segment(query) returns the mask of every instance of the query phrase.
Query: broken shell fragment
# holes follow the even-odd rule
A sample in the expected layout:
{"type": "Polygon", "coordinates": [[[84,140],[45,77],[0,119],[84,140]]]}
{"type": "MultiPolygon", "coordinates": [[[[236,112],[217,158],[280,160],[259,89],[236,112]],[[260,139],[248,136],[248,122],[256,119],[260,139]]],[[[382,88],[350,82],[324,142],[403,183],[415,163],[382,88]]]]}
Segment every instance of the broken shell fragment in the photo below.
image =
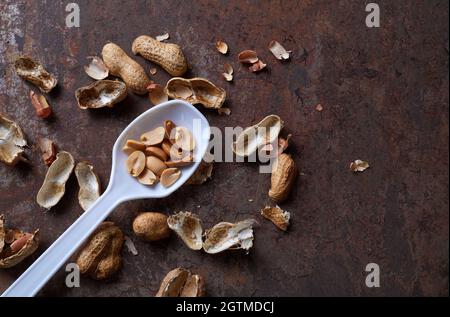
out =
{"type": "Polygon", "coordinates": [[[164,139],[165,135],[165,131],[164,127],[158,127],[141,135],[140,139],[145,145],[150,146],[157,145],[155,144],[160,144],[164,139]]]}
{"type": "Polygon", "coordinates": [[[167,223],[170,229],[172,229],[184,242],[190,249],[196,250],[200,250],[203,244],[202,237],[203,231],[201,221],[198,216],[190,212],[186,211],[181,211],[171,216],[167,219],[167,223]]]}
{"type": "Polygon", "coordinates": [[[10,142],[15,145],[19,147],[26,147],[27,143],[22,130],[18,124],[10,119],[4,115],[0,113],[0,139],[10,142]]]}
{"type": "Polygon", "coordinates": [[[289,212],[282,210],[279,206],[273,207],[267,206],[261,210],[261,215],[272,222],[273,223],[280,229],[284,231],[286,231],[288,226],[289,226],[290,214],[289,212]]]}
{"type": "Polygon", "coordinates": [[[211,177],[213,168],[213,162],[207,162],[203,160],[202,161],[197,169],[194,173],[188,180],[185,184],[188,185],[197,185],[202,184],[207,181],[211,177]]]}
{"type": "Polygon", "coordinates": [[[57,80],[54,75],[50,73],[39,63],[28,57],[20,57],[15,61],[14,66],[17,74],[22,78],[30,82],[39,88],[43,93],[48,93],[57,85],[57,80]]]}
{"type": "Polygon", "coordinates": [[[64,151],[62,151],[57,154],[56,159],[50,166],[45,177],[43,184],[38,193],[36,198],[37,202],[40,206],[44,208],[49,209],[57,204],[63,196],[65,192],[65,185],[72,172],[74,168],[74,160],[71,154],[64,151]]]}
{"type": "Polygon", "coordinates": [[[109,74],[109,70],[104,63],[102,59],[96,56],[89,56],[88,59],[92,59],[88,66],[84,66],[84,69],[87,75],[92,78],[96,80],[101,80],[106,78],[109,74]]]}
{"type": "Polygon", "coordinates": [[[288,51],[278,42],[274,40],[272,40],[269,44],[268,48],[272,53],[278,60],[285,60],[289,59],[290,55],[290,51],[288,51]]]}
{"type": "Polygon", "coordinates": [[[253,64],[257,62],[258,60],[257,54],[255,51],[251,50],[244,50],[238,54],[238,58],[239,62],[249,64],[253,64]]]}
{"type": "Polygon", "coordinates": [[[0,139],[0,161],[10,166],[15,166],[18,162],[22,161],[26,161],[26,159],[22,156],[24,152],[22,148],[17,146],[10,142],[2,139],[0,139]]]}
{"type": "Polygon", "coordinates": [[[127,249],[132,255],[136,256],[138,255],[138,251],[135,245],[131,239],[127,236],[125,236],[124,239],[124,243],[127,249]]]}
{"type": "Polygon", "coordinates": [[[264,68],[268,65],[264,63],[260,60],[258,60],[258,61],[254,63],[254,64],[249,67],[249,70],[253,72],[257,72],[264,69],[264,68]]]}
{"type": "Polygon", "coordinates": [[[88,86],[82,87],[76,90],[75,95],[78,105],[82,109],[93,109],[105,107],[112,107],[116,104],[124,100],[127,95],[127,89],[125,83],[120,81],[110,80],[101,80],[94,82],[88,86]]]}
{"type": "Polygon", "coordinates": [[[191,275],[193,274],[189,275],[181,292],[180,297],[201,297],[205,296],[205,283],[203,277],[197,274],[191,275]]]}
{"type": "Polygon", "coordinates": [[[224,89],[216,86],[211,82],[203,78],[198,78],[186,79],[179,77],[175,77],[168,81],[165,87],[165,91],[168,96],[174,99],[181,99],[193,104],[201,104],[207,108],[217,109],[222,107],[226,97],[226,93],[224,89]]]}
{"type": "Polygon", "coordinates": [[[160,180],[161,184],[165,187],[169,187],[175,183],[181,176],[181,172],[178,168],[174,167],[172,167],[170,168],[164,169],[162,173],[161,172],[160,180]]]}
{"type": "Polygon", "coordinates": [[[8,165],[12,166],[16,165],[19,161],[27,161],[23,156],[24,151],[23,147],[27,146],[27,142],[21,129],[19,125],[2,114],[0,112],[0,161],[8,165]]]}
{"type": "Polygon", "coordinates": [[[369,164],[367,161],[359,160],[359,159],[352,162],[351,162],[349,167],[352,172],[362,172],[371,166],[369,164]]]}
{"type": "Polygon", "coordinates": [[[168,96],[165,92],[163,87],[161,85],[157,84],[151,84],[146,88],[149,92],[149,99],[153,105],[157,105],[164,102],[168,101],[168,96]]]}
{"type": "Polygon", "coordinates": [[[111,222],[102,222],[90,237],[81,250],[77,258],[76,263],[79,267],[80,273],[87,274],[94,279],[101,280],[109,278],[121,268],[122,262],[121,252],[124,241],[124,236],[121,230],[111,222]]]}
{"type": "Polygon", "coordinates": [[[167,223],[167,216],[161,213],[157,212],[143,212],[136,217],[133,221],[132,228],[134,233],[139,237],[146,241],[157,241],[169,237],[171,233],[167,223]]]}
{"type": "Polygon", "coordinates": [[[41,138],[38,142],[39,147],[42,153],[42,158],[44,162],[47,166],[51,165],[56,158],[56,147],[53,141],[47,138],[41,138]]]}
{"type": "Polygon", "coordinates": [[[275,158],[280,155],[286,150],[289,145],[289,141],[292,135],[293,134],[289,134],[286,138],[280,137],[278,139],[278,145],[277,147],[272,144],[267,144],[262,147],[259,151],[259,155],[261,156],[265,156],[269,158],[275,158]]]}
{"type": "Polygon", "coordinates": [[[224,72],[222,74],[226,81],[232,81],[233,79],[233,73],[234,71],[231,65],[227,63],[225,64],[224,65],[224,72]]]}
{"type": "Polygon", "coordinates": [[[251,155],[259,149],[265,145],[273,142],[277,139],[281,129],[284,123],[279,116],[275,115],[269,115],[263,119],[258,123],[252,126],[245,129],[242,133],[238,135],[236,141],[232,144],[232,148],[233,152],[239,156],[243,157],[251,155]]]}
{"type": "Polygon", "coordinates": [[[219,108],[218,111],[219,114],[222,115],[230,115],[231,113],[231,109],[227,108],[226,108],[222,107],[224,108],[219,108]]]}
{"type": "Polygon", "coordinates": [[[155,39],[160,42],[164,41],[165,40],[169,39],[169,33],[165,32],[167,33],[165,33],[161,35],[156,36],[155,39]]]}
{"type": "Polygon", "coordinates": [[[221,252],[228,249],[243,249],[248,251],[253,246],[253,226],[257,222],[253,219],[248,219],[235,223],[221,222],[205,232],[205,240],[203,244],[203,249],[208,253],[213,254],[221,252]]]}
{"type": "Polygon", "coordinates": [[[226,43],[222,41],[218,40],[215,45],[217,50],[222,54],[226,55],[228,51],[228,47],[227,43],[226,43]]]}
{"type": "Polygon", "coordinates": [[[32,104],[35,109],[37,116],[44,119],[48,118],[52,114],[52,110],[46,99],[43,95],[39,94],[37,94],[33,91],[30,91],[30,97],[32,104]]]}
{"type": "Polygon", "coordinates": [[[160,286],[159,290],[155,296],[158,297],[178,297],[180,294],[191,272],[183,268],[176,268],[168,273],[163,280],[160,286]]]}
{"type": "Polygon", "coordinates": [[[93,166],[86,162],[79,162],[75,168],[75,173],[80,189],[79,188],[78,199],[79,203],[83,210],[88,210],[100,196],[100,182],[98,177],[94,170],[93,166]]]}
{"type": "Polygon", "coordinates": [[[35,230],[34,233],[27,233],[17,229],[9,229],[5,228],[4,215],[0,215],[0,269],[10,268],[21,262],[37,250],[39,243],[39,230],[35,230]]]}
{"type": "Polygon", "coordinates": [[[126,163],[127,170],[130,175],[134,177],[138,177],[143,171],[146,165],[146,160],[145,155],[143,152],[139,151],[135,151],[127,158],[126,163]]]}

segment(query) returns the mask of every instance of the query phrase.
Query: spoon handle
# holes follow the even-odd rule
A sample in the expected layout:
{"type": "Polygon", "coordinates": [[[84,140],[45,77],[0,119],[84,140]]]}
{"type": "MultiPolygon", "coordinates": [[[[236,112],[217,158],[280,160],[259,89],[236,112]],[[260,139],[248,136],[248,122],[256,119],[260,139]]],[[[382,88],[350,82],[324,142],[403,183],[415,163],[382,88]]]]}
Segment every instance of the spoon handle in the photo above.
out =
{"type": "Polygon", "coordinates": [[[100,198],[68,228],[25,272],[0,296],[5,297],[30,297],[35,295],[55,273],[80,246],[109,214],[121,201],[119,192],[109,187],[100,198]]]}

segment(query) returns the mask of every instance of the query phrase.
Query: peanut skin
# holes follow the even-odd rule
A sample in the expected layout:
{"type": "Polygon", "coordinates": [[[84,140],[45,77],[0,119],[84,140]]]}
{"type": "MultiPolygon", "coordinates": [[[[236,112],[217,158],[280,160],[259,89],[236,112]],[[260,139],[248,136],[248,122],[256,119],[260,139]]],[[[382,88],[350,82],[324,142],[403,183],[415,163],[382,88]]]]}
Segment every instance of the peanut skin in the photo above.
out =
{"type": "Polygon", "coordinates": [[[151,81],[146,74],[142,66],[128,56],[124,50],[114,43],[107,43],[102,50],[103,61],[108,68],[111,75],[121,78],[130,90],[137,94],[145,94],[149,92],[145,89],[151,82],[151,81]]]}
{"type": "Polygon", "coordinates": [[[293,160],[290,155],[283,153],[278,158],[277,162],[275,162],[273,168],[271,178],[271,187],[268,194],[270,198],[276,202],[281,202],[285,200],[289,194],[292,188],[297,175],[298,171],[293,160]]]}
{"type": "Polygon", "coordinates": [[[162,43],[149,36],[141,35],[135,39],[132,45],[132,52],[136,55],[138,54],[150,61],[158,64],[172,76],[182,76],[187,70],[187,62],[183,54],[181,49],[178,45],[169,43],[162,43]]]}

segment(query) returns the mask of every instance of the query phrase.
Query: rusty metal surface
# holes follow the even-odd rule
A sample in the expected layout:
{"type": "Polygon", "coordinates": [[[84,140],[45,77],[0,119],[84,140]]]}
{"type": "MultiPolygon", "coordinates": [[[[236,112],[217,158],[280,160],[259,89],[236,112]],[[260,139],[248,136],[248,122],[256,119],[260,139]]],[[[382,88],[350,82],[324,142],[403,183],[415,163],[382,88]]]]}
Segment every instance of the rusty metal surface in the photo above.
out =
{"type": "MultiPolygon", "coordinates": [[[[286,123],[286,131],[293,134],[291,151],[302,173],[288,201],[280,205],[293,214],[289,232],[283,233],[259,215],[259,209],[268,203],[269,174],[258,174],[258,165],[249,163],[220,163],[215,165],[213,179],[202,185],[184,187],[167,199],[128,202],[119,206],[110,217],[133,239],[139,252],[136,258],[125,250],[123,270],[109,282],[103,282],[82,278],[81,288],[69,289],[64,286],[65,273],[61,270],[39,294],[45,296],[153,296],[166,272],[177,266],[184,266],[205,276],[208,294],[212,296],[262,296],[361,295],[374,296],[448,295],[449,232],[448,197],[448,1],[378,1],[381,8],[381,28],[366,29],[364,3],[359,1],[126,1],[77,1],[81,9],[81,28],[65,28],[65,1],[6,0],[0,2],[0,110],[19,122],[32,145],[28,153],[32,163],[11,168],[0,164],[0,211],[6,215],[9,224],[26,229],[41,228],[40,251],[15,268],[0,271],[0,292],[12,283],[81,213],[76,198],[78,190],[74,176],[70,179],[65,197],[51,212],[43,212],[34,200],[46,172],[35,144],[39,137],[50,137],[62,149],[71,152],[77,160],[86,160],[93,163],[105,187],[108,181],[113,142],[126,125],[150,106],[147,98],[132,95],[113,109],[82,111],[76,107],[74,89],[91,82],[82,69],[88,55],[99,55],[106,41],[114,41],[131,54],[131,42],[137,35],[170,33],[170,41],[181,45],[192,68],[188,75],[205,77],[227,89],[231,116],[221,116],[209,110],[202,110],[213,126],[246,126],[269,114],[279,114],[286,123]],[[132,236],[131,223],[134,216],[143,210],[170,213],[181,210],[190,210],[200,214],[206,228],[220,221],[233,221],[255,216],[261,225],[255,230],[255,244],[249,255],[238,252],[210,255],[189,250],[176,236],[160,243],[143,243],[132,236]],[[58,76],[60,85],[48,96],[56,117],[48,122],[37,118],[28,99],[30,86],[15,75],[11,66],[15,56],[22,53],[36,57],[58,76]],[[253,75],[237,62],[236,54],[243,49],[255,49],[268,65],[268,71],[253,75]],[[266,47],[275,38],[293,51],[291,62],[282,63],[275,60],[266,47]],[[365,265],[371,262],[379,263],[381,270],[381,288],[370,289],[365,286],[365,265]],[[349,162],[359,158],[368,160],[372,167],[356,176],[347,170],[349,162]],[[236,70],[233,84],[224,82],[220,74],[224,62],[231,62],[236,70]],[[214,41],[219,38],[228,42],[231,51],[227,57],[215,52],[214,41]],[[314,109],[319,102],[325,107],[321,113],[314,109]]],[[[154,81],[164,84],[169,77],[160,67],[154,81]]],[[[135,58],[147,71],[153,66],[141,58],[135,58]]]]}

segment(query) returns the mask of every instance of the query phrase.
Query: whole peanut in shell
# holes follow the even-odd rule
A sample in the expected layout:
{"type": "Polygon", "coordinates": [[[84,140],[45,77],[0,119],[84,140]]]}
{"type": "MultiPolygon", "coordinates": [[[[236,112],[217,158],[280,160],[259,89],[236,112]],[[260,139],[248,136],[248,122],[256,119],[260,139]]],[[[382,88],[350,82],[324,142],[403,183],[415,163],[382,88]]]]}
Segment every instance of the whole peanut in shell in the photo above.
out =
{"type": "Polygon", "coordinates": [[[139,237],[146,241],[155,241],[163,239],[169,236],[171,231],[167,224],[167,216],[161,213],[155,212],[144,212],[139,215],[134,219],[132,227],[133,227],[133,232],[139,237]]]}
{"type": "Polygon", "coordinates": [[[270,198],[276,202],[280,202],[285,200],[289,194],[292,188],[298,173],[295,163],[291,156],[285,153],[284,153],[279,156],[277,160],[273,166],[271,178],[271,187],[268,194],[270,198]]]}
{"type": "Polygon", "coordinates": [[[138,94],[144,94],[149,92],[146,89],[151,82],[151,81],[146,74],[142,66],[128,56],[124,50],[114,43],[107,43],[102,50],[103,61],[108,68],[111,75],[121,78],[129,89],[138,94]]]}
{"type": "Polygon", "coordinates": [[[100,280],[108,278],[119,270],[122,264],[121,250],[124,242],[124,236],[121,230],[111,222],[106,221],[101,224],[94,232],[81,250],[77,258],[76,262],[82,274],[89,274],[92,278],[100,280]]]}
{"type": "Polygon", "coordinates": [[[187,70],[187,62],[185,57],[182,52],[182,51],[179,45],[168,43],[162,43],[149,36],[141,35],[134,40],[132,46],[132,52],[136,55],[138,54],[150,61],[158,64],[172,76],[182,76],[187,70]]]}

